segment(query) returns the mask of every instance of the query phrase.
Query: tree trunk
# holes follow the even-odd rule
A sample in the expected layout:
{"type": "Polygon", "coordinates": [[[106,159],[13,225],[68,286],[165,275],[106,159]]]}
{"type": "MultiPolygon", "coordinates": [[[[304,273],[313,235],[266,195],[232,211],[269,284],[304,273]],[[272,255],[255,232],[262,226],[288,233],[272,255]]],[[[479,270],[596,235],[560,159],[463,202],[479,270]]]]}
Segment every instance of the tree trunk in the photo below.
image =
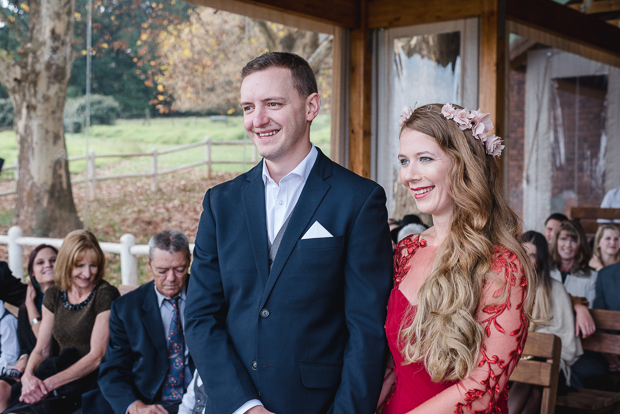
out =
{"type": "Polygon", "coordinates": [[[19,60],[12,63],[13,74],[12,79],[1,78],[12,100],[15,111],[14,127],[16,131],[19,149],[19,178],[17,184],[17,196],[14,223],[22,228],[25,234],[40,236],[63,237],[70,231],[82,226],[73,200],[64,133],[63,112],[72,62],[73,22],[75,0],[42,0],[30,2],[28,41],[19,60]]]}

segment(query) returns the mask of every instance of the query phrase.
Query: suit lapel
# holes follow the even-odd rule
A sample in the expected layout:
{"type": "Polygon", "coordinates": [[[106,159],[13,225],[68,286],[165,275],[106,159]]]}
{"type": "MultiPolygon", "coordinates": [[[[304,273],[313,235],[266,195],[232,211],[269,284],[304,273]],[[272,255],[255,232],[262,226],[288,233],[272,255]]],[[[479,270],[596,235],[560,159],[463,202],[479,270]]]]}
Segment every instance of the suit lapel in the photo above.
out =
{"type": "Polygon", "coordinates": [[[154,291],[155,287],[151,286],[145,297],[142,309],[143,312],[142,319],[146,331],[150,337],[153,344],[159,355],[167,361],[167,352],[166,333],[163,327],[161,313],[157,301],[157,297],[154,291]]]}
{"type": "Polygon", "coordinates": [[[330,187],[324,180],[331,175],[332,169],[332,163],[320,150],[317,159],[310,173],[297,203],[294,209],[287,228],[284,234],[270,273],[265,290],[262,297],[260,309],[262,308],[281,273],[298,240],[302,237],[303,233],[309,225],[311,219],[330,187]]]}
{"type": "Polygon", "coordinates": [[[262,178],[262,166],[263,160],[252,170],[248,173],[247,177],[248,181],[242,193],[242,199],[245,217],[253,255],[258,275],[262,282],[263,287],[267,283],[269,271],[269,263],[268,240],[266,220],[265,199],[265,189],[264,182],[262,178]]]}

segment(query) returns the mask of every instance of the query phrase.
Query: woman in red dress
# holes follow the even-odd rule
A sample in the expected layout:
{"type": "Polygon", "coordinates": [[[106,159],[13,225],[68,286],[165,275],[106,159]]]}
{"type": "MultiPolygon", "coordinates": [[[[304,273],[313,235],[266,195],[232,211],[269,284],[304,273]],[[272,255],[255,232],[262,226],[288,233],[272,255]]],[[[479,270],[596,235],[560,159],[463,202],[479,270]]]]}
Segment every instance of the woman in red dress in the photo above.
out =
{"type": "Polygon", "coordinates": [[[397,245],[394,255],[394,288],[389,299],[386,332],[393,359],[393,371],[388,370],[382,396],[383,414],[503,413],[507,413],[508,378],[519,360],[526,339],[533,298],[526,290],[533,272],[518,240],[520,221],[503,198],[497,158],[503,149],[500,138],[486,133],[493,128],[489,115],[448,104],[431,104],[403,113],[400,140],[401,181],[410,191],[420,211],[432,215],[434,226],[420,234],[407,237],[397,245]]]}

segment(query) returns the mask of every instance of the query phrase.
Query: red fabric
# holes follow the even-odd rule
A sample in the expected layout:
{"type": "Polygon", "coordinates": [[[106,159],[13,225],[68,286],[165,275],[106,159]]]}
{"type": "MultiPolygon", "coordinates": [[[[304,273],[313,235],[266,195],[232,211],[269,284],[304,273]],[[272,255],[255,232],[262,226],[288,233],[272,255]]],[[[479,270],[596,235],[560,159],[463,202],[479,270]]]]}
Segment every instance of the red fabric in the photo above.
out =
{"type": "Polygon", "coordinates": [[[399,289],[399,285],[408,274],[411,267],[411,260],[417,250],[426,246],[426,241],[410,236],[401,241],[395,250],[394,259],[394,277],[395,285],[391,293],[388,304],[388,313],[385,327],[389,346],[393,356],[396,381],[384,408],[383,414],[404,414],[425,403],[424,410],[431,409],[434,413],[445,412],[446,403],[452,408],[449,412],[460,413],[466,412],[481,413],[508,413],[507,405],[508,393],[508,378],[519,360],[527,335],[528,324],[522,306],[527,290],[527,286],[523,271],[515,254],[498,247],[492,264],[492,272],[501,277],[491,278],[485,283],[477,318],[485,330],[485,338],[482,345],[478,364],[469,377],[463,381],[434,383],[430,378],[422,362],[405,365],[399,342],[399,333],[403,317],[411,305],[399,289]],[[496,299],[508,290],[506,298],[502,303],[496,299]],[[497,282],[505,279],[505,285],[497,282]]]}

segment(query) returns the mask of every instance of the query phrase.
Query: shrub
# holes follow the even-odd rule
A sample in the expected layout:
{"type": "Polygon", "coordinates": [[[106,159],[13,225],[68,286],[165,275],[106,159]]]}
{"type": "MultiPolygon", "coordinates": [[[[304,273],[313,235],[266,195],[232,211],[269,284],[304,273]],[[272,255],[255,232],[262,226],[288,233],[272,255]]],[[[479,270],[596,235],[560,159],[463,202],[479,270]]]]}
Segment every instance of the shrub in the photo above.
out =
{"type": "MultiPolygon", "coordinates": [[[[120,105],[113,97],[94,94],[90,98],[90,125],[114,125],[116,120],[120,115],[120,105]]],[[[85,120],[86,104],[85,96],[77,98],[69,98],[66,102],[64,112],[64,125],[67,132],[77,133],[81,132],[85,120]]]]}

